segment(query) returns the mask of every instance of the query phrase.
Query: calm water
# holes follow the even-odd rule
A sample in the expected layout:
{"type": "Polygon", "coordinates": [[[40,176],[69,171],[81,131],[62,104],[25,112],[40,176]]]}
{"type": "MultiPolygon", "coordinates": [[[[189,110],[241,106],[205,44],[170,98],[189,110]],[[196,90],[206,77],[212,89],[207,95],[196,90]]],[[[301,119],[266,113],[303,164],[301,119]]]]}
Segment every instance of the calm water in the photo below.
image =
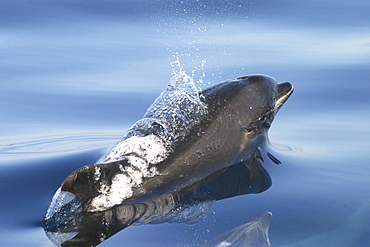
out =
{"type": "Polygon", "coordinates": [[[142,116],[147,108],[167,85],[177,56],[188,73],[193,75],[201,87],[224,80],[257,73],[270,75],[280,82],[289,80],[295,87],[295,92],[278,114],[270,130],[270,140],[275,146],[274,154],[282,161],[282,165],[269,165],[265,167],[272,179],[272,187],[261,194],[239,196],[216,202],[204,219],[193,225],[177,223],[128,227],[100,245],[109,246],[194,246],[225,231],[245,223],[258,214],[267,211],[274,213],[269,233],[272,246],[368,246],[370,242],[370,172],[369,168],[370,110],[370,3],[366,1],[233,1],[93,1],[76,3],[72,1],[55,2],[29,1],[23,3],[3,0],[0,4],[0,206],[0,246],[52,246],[38,223],[44,216],[54,193],[61,183],[73,170],[96,161],[121,138],[127,128],[142,116]]]}

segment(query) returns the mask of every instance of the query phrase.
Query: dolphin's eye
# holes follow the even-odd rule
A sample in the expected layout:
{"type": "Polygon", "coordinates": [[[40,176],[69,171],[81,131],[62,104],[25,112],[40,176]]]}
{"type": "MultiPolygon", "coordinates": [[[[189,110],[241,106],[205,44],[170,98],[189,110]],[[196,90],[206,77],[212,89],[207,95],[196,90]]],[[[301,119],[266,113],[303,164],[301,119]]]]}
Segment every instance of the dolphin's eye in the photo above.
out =
{"type": "Polygon", "coordinates": [[[248,133],[251,134],[255,132],[256,132],[256,131],[258,127],[258,122],[256,123],[257,122],[253,122],[251,123],[247,126],[242,128],[248,133]]]}
{"type": "Polygon", "coordinates": [[[250,127],[246,127],[243,129],[247,132],[253,132],[255,128],[252,126],[248,126],[250,127]]]}
{"type": "Polygon", "coordinates": [[[258,123],[261,128],[269,129],[271,125],[272,121],[274,117],[274,112],[275,111],[271,110],[267,112],[258,119],[258,123]]]}

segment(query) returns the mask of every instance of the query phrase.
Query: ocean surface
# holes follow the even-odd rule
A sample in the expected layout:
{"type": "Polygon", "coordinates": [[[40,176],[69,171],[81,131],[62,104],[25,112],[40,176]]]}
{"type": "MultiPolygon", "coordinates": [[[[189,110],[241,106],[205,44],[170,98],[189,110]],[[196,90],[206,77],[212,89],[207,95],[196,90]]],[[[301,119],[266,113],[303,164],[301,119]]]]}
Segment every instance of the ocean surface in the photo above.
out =
{"type": "Polygon", "coordinates": [[[251,74],[265,74],[273,77],[279,82],[290,81],[296,90],[279,112],[269,132],[269,138],[274,150],[274,154],[283,164],[268,164],[264,167],[271,177],[272,187],[261,193],[243,195],[217,201],[206,215],[195,224],[170,223],[130,226],[103,242],[100,246],[196,246],[213,237],[247,222],[258,214],[268,211],[273,214],[269,232],[271,246],[370,246],[370,28],[370,2],[364,0],[352,1],[316,0],[290,1],[243,1],[237,0],[215,1],[160,1],[156,0],[94,1],[5,1],[0,1],[0,246],[53,246],[45,234],[40,224],[55,192],[67,176],[76,169],[95,162],[117,143],[130,126],[144,115],[146,110],[167,85],[173,73],[181,69],[190,74],[201,88],[225,80],[251,74]]]}

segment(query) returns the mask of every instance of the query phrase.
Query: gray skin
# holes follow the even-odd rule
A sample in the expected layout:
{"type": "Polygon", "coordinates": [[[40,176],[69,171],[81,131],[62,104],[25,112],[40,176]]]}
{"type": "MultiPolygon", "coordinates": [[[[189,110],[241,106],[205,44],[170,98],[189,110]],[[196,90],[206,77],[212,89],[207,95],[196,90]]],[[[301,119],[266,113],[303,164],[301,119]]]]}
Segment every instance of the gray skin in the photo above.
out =
{"type": "MultiPolygon", "coordinates": [[[[183,138],[175,143],[173,150],[166,159],[155,165],[161,175],[145,178],[141,186],[133,189],[133,195],[121,204],[143,202],[163,194],[170,193],[189,187],[208,176],[233,164],[248,159],[258,146],[268,141],[267,132],[278,110],[289,97],[293,90],[293,86],[287,82],[279,84],[271,77],[259,75],[253,75],[239,78],[214,85],[201,92],[203,101],[207,106],[207,114],[199,123],[192,127],[191,131],[183,138]]],[[[62,191],[68,191],[79,197],[84,211],[89,211],[89,204],[93,198],[99,194],[99,184],[103,182],[110,186],[112,177],[121,171],[119,166],[131,166],[126,159],[120,161],[104,164],[97,164],[84,167],[74,172],[66,178],[62,185],[62,191]],[[94,172],[97,165],[101,168],[100,181],[94,180],[94,172]]]]}

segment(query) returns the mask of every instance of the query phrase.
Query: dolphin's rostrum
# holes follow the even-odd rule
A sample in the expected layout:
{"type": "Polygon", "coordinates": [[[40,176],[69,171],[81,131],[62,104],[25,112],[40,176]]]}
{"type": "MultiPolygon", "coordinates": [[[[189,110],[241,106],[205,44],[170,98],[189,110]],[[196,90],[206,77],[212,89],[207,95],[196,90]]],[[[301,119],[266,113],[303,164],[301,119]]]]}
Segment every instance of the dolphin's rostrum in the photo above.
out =
{"type": "Polygon", "coordinates": [[[278,84],[271,77],[260,75],[246,76],[216,84],[200,92],[194,86],[186,74],[180,73],[172,79],[166,90],[161,94],[147,111],[143,118],[134,124],[115,147],[96,164],[80,168],[67,177],[54,197],[45,219],[45,225],[50,228],[51,219],[68,205],[71,205],[72,214],[82,214],[106,211],[119,205],[143,203],[168,194],[175,194],[180,191],[190,191],[196,189],[218,177],[231,165],[248,160],[258,147],[268,142],[267,132],[277,112],[293,91],[293,86],[287,82],[278,84]]]}

